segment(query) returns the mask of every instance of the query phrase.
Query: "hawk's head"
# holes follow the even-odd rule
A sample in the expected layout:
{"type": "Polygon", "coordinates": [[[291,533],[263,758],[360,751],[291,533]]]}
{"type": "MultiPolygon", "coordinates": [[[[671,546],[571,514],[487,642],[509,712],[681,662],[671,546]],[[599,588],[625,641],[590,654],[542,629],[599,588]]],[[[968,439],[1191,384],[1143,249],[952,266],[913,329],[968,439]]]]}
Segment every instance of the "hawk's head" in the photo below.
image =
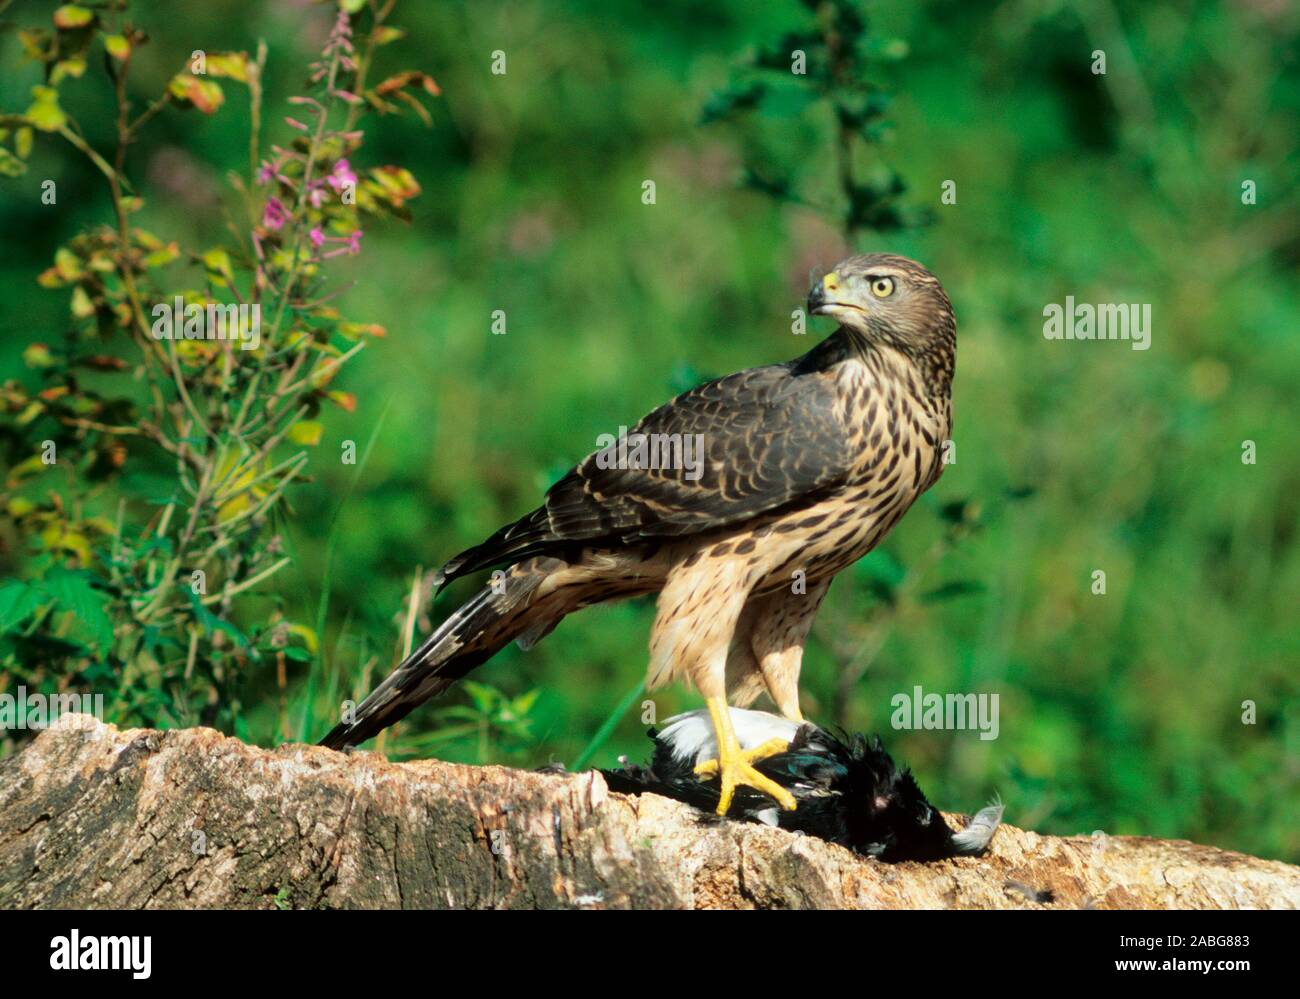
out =
{"type": "Polygon", "coordinates": [[[908,258],[890,254],[870,254],[849,257],[812,284],[807,303],[810,314],[832,316],[843,326],[861,333],[869,339],[887,343],[913,356],[924,355],[936,360],[945,353],[950,356],[955,346],[955,320],[950,302],[941,284],[924,266],[908,258]]]}

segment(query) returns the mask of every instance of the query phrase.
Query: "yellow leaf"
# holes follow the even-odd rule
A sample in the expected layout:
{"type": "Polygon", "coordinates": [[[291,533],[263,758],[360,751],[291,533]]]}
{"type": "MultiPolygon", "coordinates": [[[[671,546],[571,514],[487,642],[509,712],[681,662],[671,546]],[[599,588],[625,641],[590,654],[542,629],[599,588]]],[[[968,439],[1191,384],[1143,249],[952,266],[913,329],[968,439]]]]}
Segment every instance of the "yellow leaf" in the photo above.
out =
{"type": "Polygon", "coordinates": [[[88,540],[79,532],[69,529],[63,524],[55,523],[46,528],[41,535],[41,541],[47,549],[70,551],[85,563],[89,563],[91,559],[91,551],[88,540]]]}
{"type": "Polygon", "coordinates": [[[288,438],[292,443],[304,446],[315,446],[319,444],[323,431],[323,424],[316,421],[300,421],[292,426],[288,434],[288,438]]]}
{"type": "Polygon", "coordinates": [[[149,254],[144,257],[143,263],[146,268],[154,268],[168,264],[177,259],[181,255],[178,243],[172,242],[149,254]]]}
{"type": "Polygon", "coordinates": [[[268,466],[266,459],[259,465],[241,465],[241,457],[231,453],[219,464],[216,476],[221,496],[230,496],[218,507],[218,521],[223,523],[243,513],[257,504],[268,494],[268,482],[249,487],[268,466]]]}
{"type": "Polygon", "coordinates": [[[79,78],[84,74],[86,67],[86,61],[78,56],[58,61],[52,69],[49,79],[50,83],[56,85],[66,77],[79,78]]]}
{"type": "Polygon", "coordinates": [[[16,423],[21,426],[25,426],[33,421],[44,412],[46,408],[43,402],[37,401],[32,401],[16,418],[16,423]]]}
{"type": "Polygon", "coordinates": [[[382,166],[370,170],[371,177],[378,182],[385,198],[396,205],[400,205],[407,199],[416,197],[422,192],[419,184],[409,170],[394,166],[382,166]]]}
{"type": "Polygon", "coordinates": [[[57,46],[53,38],[44,28],[19,30],[18,35],[26,58],[38,62],[44,62],[52,58],[57,50],[57,46]]]}
{"type": "Polygon", "coordinates": [[[57,28],[68,30],[86,27],[93,21],[95,15],[91,10],[77,5],[70,4],[59,7],[54,13],[53,20],[57,28]]]}
{"type": "Polygon", "coordinates": [[[110,56],[121,61],[127,59],[131,51],[129,42],[123,35],[106,35],[104,39],[105,47],[110,56]]]}
{"type": "Polygon", "coordinates": [[[35,86],[31,90],[33,102],[26,112],[26,118],[32,126],[47,132],[55,132],[66,123],[66,116],[59,105],[57,92],[53,87],[35,86]]]}
{"type": "Polygon", "coordinates": [[[225,279],[224,283],[234,279],[229,254],[223,248],[213,248],[202,255],[202,260],[209,273],[225,279]]]}
{"type": "Polygon", "coordinates": [[[179,100],[190,104],[205,114],[214,114],[224,102],[224,94],[220,86],[214,81],[201,80],[191,75],[182,73],[173,77],[169,84],[170,93],[179,100]]]}
{"type": "Polygon", "coordinates": [[[95,307],[89,296],[79,284],[73,291],[71,301],[71,310],[73,315],[79,318],[87,318],[94,315],[95,307]]]}
{"type": "Polygon", "coordinates": [[[29,367],[38,368],[50,367],[55,363],[50,350],[46,343],[31,343],[23,352],[23,360],[29,367]]]}
{"type": "Polygon", "coordinates": [[[206,60],[206,70],[209,75],[234,79],[246,83],[248,79],[248,55],[243,52],[231,52],[229,53],[216,53],[208,54],[206,60]]]}
{"type": "Polygon", "coordinates": [[[356,397],[353,393],[340,391],[332,391],[327,394],[328,398],[349,413],[355,412],[357,402],[356,397]]]}
{"type": "Polygon", "coordinates": [[[312,389],[320,390],[331,382],[338,372],[340,365],[337,359],[331,358],[322,362],[316,366],[309,377],[308,383],[312,389]]]}
{"type": "Polygon", "coordinates": [[[68,282],[77,280],[84,275],[79,258],[73,253],[65,248],[60,248],[55,252],[54,263],[55,269],[59,277],[68,282]]]}
{"type": "Polygon", "coordinates": [[[342,335],[351,339],[364,335],[379,338],[383,338],[387,336],[386,328],[379,324],[368,323],[344,322],[339,324],[338,332],[342,335]]]}
{"type": "Polygon", "coordinates": [[[36,453],[11,468],[6,484],[13,485],[20,482],[24,479],[44,472],[51,467],[44,462],[42,454],[36,453]]]}
{"type": "Polygon", "coordinates": [[[314,630],[306,626],[299,624],[289,624],[286,630],[288,634],[300,637],[303,641],[307,649],[314,654],[318,651],[319,645],[317,634],[314,630]]]}
{"type": "Polygon", "coordinates": [[[10,517],[16,519],[23,517],[30,513],[36,509],[35,504],[31,501],[22,497],[14,497],[9,502],[7,506],[7,512],[10,517]]]}
{"type": "Polygon", "coordinates": [[[96,516],[98,517],[87,518],[82,521],[83,526],[91,529],[100,534],[107,536],[111,536],[115,534],[116,530],[116,525],[111,519],[105,516],[96,516]]]}

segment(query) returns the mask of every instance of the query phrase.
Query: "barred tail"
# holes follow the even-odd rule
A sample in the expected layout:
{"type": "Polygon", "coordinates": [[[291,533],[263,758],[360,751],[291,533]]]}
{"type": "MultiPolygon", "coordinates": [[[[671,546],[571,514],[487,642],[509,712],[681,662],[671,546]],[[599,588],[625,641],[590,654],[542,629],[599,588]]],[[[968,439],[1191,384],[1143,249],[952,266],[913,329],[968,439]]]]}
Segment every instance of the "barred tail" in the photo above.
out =
{"type": "Polygon", "coordinates": [[[447,689],[514,639],[547,623],[526,612],[532,596],[548,573],[534,562],[515,566],[504,576],[504,585],[486,586],[453,613],[356,708],[353,720],[340,723],[318,743],[322,746],[339,750],[365,741],[404,717],[422,703],[447,689]]]}

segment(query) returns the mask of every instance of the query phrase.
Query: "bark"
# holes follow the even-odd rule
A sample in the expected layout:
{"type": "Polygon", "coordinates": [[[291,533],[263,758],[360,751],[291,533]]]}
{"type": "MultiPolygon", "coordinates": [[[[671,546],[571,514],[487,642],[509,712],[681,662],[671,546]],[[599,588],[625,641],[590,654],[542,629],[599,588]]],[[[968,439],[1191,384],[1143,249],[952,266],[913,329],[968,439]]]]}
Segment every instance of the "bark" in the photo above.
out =
{"type": "Polygon", "coordinates": [[[82,716],[68,716],[0,765],[0,907],[50,907],[913,908],[1179,908],[1300,907],[1300,868],[1187,842],[1134,837],[1054,837],[1002,825],[985,856],[929,863],[882,864],[828,843],[763,826],[709,820],[674,800],[611,794],[599,774],[554,775],[429,761],[394,764],[371,752],[346,754],[297,744],[264,751],[209,729],[120,731],[82,716]]]}

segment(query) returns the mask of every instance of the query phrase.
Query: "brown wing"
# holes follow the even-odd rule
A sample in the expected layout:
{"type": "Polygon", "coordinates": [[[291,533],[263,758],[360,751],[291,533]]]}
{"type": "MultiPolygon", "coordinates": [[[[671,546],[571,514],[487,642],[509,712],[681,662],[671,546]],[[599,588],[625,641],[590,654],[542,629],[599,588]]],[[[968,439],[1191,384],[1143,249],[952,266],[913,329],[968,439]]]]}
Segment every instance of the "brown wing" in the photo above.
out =
{"type": "Polygon", "coordinates": [[[668,402],[645,417],[628,434],[701,435],[703,458],[694,471],[684,468],[611,468],[609,447],[593,453],[549,489],[542,506],[451,561],[442,569],[440,582],[485,567],[580,543],[626,545],[652,538],[691,535],[734,524],[768,511],[814,500],[844,482],[850,467],[847,431],[837,411],[836,389],[832,375],[794,362],[751,369],[704,384],[668,402]]]}

